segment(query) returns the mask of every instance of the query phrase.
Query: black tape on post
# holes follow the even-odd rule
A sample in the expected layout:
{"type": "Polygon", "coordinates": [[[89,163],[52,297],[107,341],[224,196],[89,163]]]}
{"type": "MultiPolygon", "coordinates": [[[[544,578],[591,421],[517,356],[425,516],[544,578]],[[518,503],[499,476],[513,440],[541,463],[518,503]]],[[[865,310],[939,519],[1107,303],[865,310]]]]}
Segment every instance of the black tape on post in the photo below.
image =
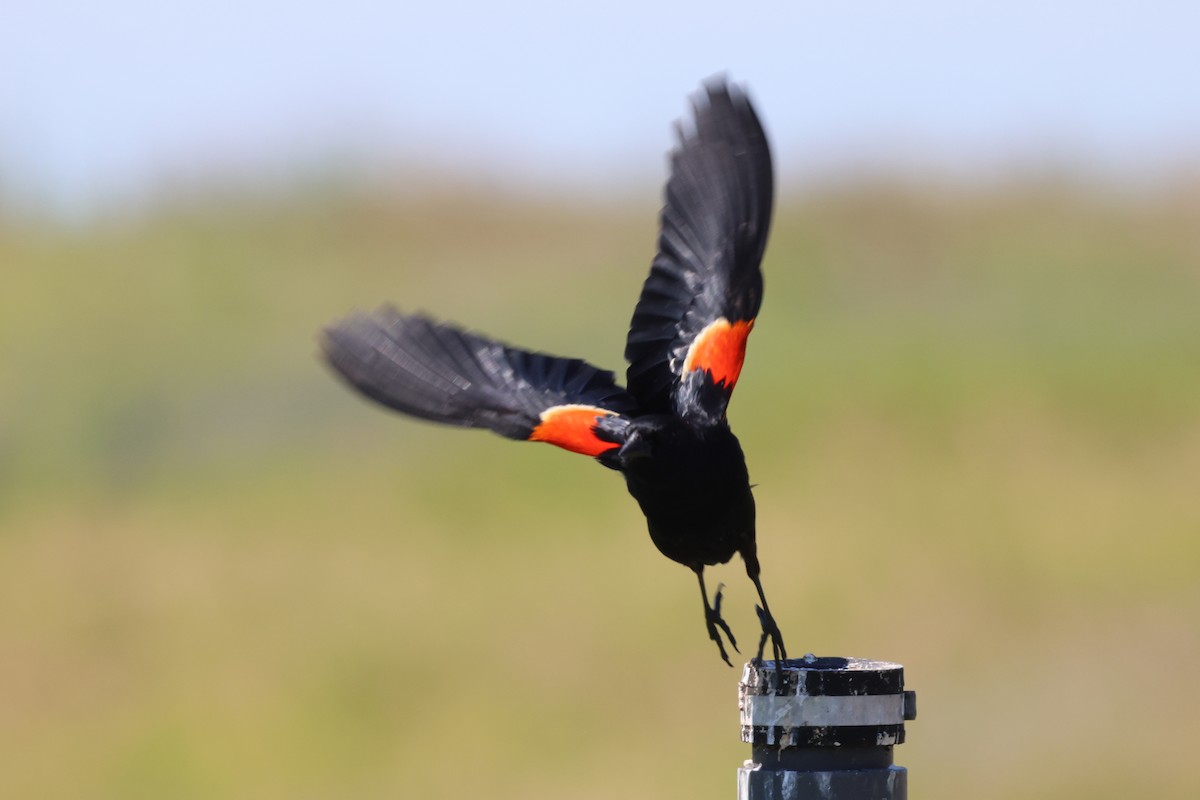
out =
{"type": "Polygon", "coordinates": [[[905,741],[904,722],[915,718],[915,693],[904,689],[903,666],[893,663],[850,658],[808,656],[780,662],[747,663],[739,687],[742,740],[752,745],[752,757],[738,772],[738,800],[907,800],[907,770],[893,763],[893,747],[905,741]]]}

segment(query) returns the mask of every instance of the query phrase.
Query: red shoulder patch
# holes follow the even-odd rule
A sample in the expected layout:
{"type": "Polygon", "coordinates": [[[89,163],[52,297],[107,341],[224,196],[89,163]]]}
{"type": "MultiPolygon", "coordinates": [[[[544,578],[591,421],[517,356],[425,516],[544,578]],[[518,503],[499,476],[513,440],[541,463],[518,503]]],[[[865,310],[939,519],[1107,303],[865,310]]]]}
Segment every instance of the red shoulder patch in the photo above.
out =
{"type": "Polygon", "coordinates": [[[604,441],[596,435],[594,428],[598,420],[604,416],[615,415],[613,411],[593,406],[577,404],[567,404],[548,408],[540,414],[541,421],[529,435],[528,440],[547,442],[570,451],[594,457],[620,446],[618,443],[604,441]]]}
{"type": "Polygon", "coordinates": [[[723,383],[731,391],[738,380],[744,360],[747,340],[754,323],[753,319],[731,323],[722,317],[709,324],[697,336],[686,354],[683,370],[685,374],[692,370],[703,369],[710,373],[715,383],[723,383]]]}

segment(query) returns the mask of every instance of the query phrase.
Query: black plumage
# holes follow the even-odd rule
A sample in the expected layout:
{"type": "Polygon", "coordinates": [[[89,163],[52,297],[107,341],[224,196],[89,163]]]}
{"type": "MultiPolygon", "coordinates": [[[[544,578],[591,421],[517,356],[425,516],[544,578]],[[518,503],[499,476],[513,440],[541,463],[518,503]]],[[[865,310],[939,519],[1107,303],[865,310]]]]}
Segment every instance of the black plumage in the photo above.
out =
{"type": "Polygon", "coordinates": [[[754,320],[761,305],[763,282],[760,266],[772,214],[773,186],[771,157],[765,134],[747,97],[735,88],[710,84],[705,95],[694,100],[694,131],[678,128],[680,145],[671,156],[671,176],[666,188],[666,204],[661,214],[658,250],[634,312],[625,352],[628,387],[648,411],[685,415],[692,409],[680,407],[678,385],[687,351],[701,331],[715,319],[754,320]]]}
{"type": "Polygon", "coordinates": [[[446,424],[489,429],[509,438],[527,440],[546,409],[567,404],[584,404],[609,409],[620,414],[632,414],[639,408],[631,396],[615,384],[614,373],[598,369],[582,360],[561,358],[514,348],[448,324],[439,323],[421,315],[404,315],[387,306],[373,313],[357,313],[326,329],[322,340],[325,357],[344,379],[372,400],[412,416],[446,424]]]}
{"type": "Polygon", "coordinates": [[[728,663],[721,631],[737,649],[733,634],[721,616],[721,589],[710,604],[702,570],[740,554],[759,595],[760,658],[769,639],[776,659],[786,658],[783,640],[763,593],[756,548],[755,507],[743,453],[727,422],[726,410],[743,362],[746,341],[761,304],[763,285],[760,267],[771,218],[773,190],[771,157],[765,134],[748,98],[740,88],[716,79],[693,100],[693,125],[679,128],[679,143],[672,155],[657,251],[633,315],[626,346],[628,391],[618,386],[613,375],[583,361],[521,350],[445,323],[385,308],[373,313],[357,313],[323,331],[322,344],[327,361],[340,376],[369,398],[412,416],[441,423],[489,429],[508,438],[548,442],[592,457],[622,474],[646,517],[651,538],[662,554],[696,572],[704,601],[706,629],[728,663]]]}

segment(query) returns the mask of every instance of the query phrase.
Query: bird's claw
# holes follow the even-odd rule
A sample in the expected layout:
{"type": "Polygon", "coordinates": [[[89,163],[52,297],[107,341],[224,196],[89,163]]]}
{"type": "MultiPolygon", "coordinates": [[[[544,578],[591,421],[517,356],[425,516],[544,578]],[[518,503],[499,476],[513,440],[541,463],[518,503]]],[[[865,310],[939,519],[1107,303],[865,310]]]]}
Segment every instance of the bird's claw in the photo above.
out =
{"type": "Polygon", "coordinates": [[[723,631],[735,651],[740,653],[734,636],[728,625],[721,616],[720,609],[723,597],[723,584],[719,584],[714,597],[714,604],[706,609],[706,624],[709,636],[717,645],[721,656],[727,665],[734,666],[728,656],[718,630],[723,631]]]}
{"type": "Polygon", "coordinates": [[[777,666],[781,666],[783,662],[787,660],[787,656],[781,633],[770,612],[760,606],[756,605],[756,610],[762,630],[756,658],[757,662],[762,663],[765,648],[768,638],[772,643],[772,648],[777,666]]]}

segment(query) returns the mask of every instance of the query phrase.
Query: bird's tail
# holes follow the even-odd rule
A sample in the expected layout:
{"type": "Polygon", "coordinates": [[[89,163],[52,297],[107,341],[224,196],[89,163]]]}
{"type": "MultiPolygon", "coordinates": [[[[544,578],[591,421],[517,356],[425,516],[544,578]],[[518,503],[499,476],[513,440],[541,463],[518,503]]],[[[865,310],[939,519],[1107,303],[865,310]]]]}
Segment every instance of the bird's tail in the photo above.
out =
{"type": "Polygon", "coordinates": [[[340,376],[365,396],[411,416],[451,425],[485,428],[512,439],[545,441],[576,452],[598,457],[619,446],[628,426],[628,415],[637,413],[636,401],[615,383],[614,375],[578,359],[568,359],[522,350],[420,315],[405,315],[386,307],[374,313],[357,312],[324,330],[320,341],[326,360],[340,376]]]}

